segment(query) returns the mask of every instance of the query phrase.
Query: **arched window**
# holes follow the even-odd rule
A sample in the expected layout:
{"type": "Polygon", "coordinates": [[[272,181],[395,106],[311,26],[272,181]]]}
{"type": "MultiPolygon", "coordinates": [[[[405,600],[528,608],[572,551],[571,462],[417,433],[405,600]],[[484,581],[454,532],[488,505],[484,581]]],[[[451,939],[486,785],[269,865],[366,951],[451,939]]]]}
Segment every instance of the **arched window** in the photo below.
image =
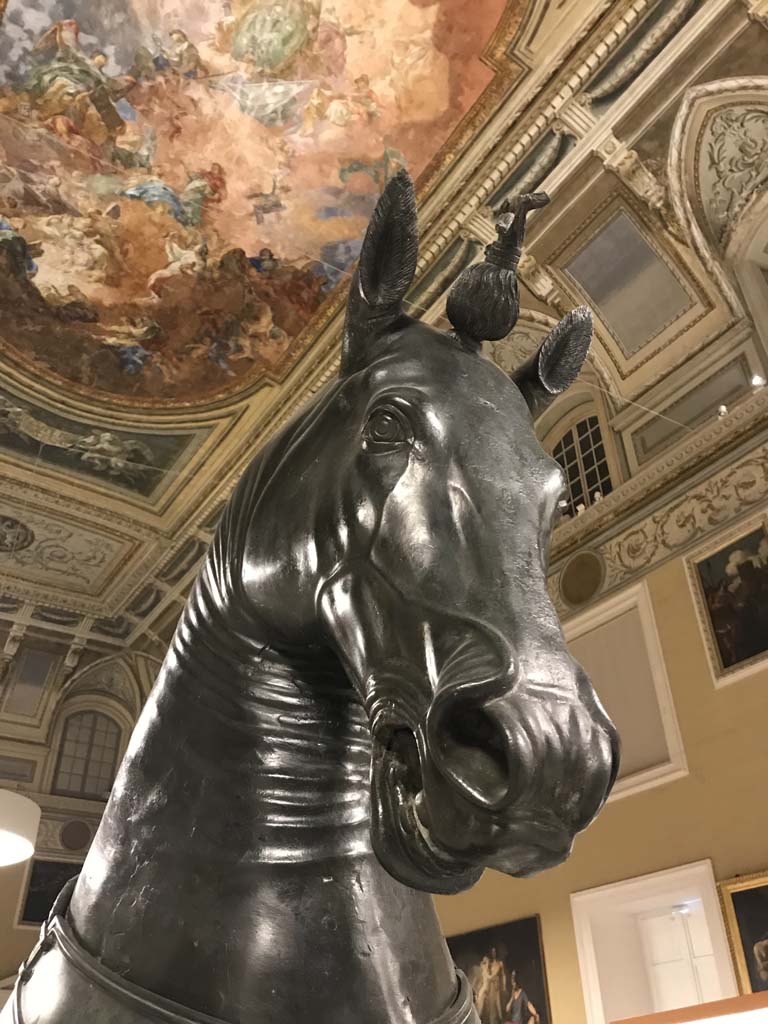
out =
{"type": "Polygon", "coordinates": [[[52,789],[57,794],[104,800],[108,797],[115,775],[120,737],[120,729],[112,719],[101,713],[85,711],[73,714],[67,718],[63,732],[61,746],[52,789]]]}
{"type": "Polygon", "coordinates": [[[568,514],[572,516],[578,515],[580,511],[609,494],[613,488],[604,445],[597,416],[589,416],[567,431],[554,447],[553,454],[565,472],[568,489],[568,514]]]}

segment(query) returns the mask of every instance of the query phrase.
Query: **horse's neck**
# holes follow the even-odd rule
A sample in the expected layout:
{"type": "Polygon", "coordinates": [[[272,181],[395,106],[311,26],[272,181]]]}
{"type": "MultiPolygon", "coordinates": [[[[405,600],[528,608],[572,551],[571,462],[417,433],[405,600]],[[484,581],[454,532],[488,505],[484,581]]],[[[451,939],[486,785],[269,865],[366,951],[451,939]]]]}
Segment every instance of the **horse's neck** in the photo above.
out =
{"type": "Polygon", "coordinates": [[[233,657],[231,647],[195,622],[194,610],[187,614],[138,725],[72,901],[71,921],[84,946],[109,966],[150,991],[225,1020],[263,1024],[312,1021],[425,1024],[441,1016],[456,989],[453,973],[429,897],[402,888],[385,873],[369,849],[369,740],[366,718],[345,680],[268,658],[266,651],[233,657]]]}

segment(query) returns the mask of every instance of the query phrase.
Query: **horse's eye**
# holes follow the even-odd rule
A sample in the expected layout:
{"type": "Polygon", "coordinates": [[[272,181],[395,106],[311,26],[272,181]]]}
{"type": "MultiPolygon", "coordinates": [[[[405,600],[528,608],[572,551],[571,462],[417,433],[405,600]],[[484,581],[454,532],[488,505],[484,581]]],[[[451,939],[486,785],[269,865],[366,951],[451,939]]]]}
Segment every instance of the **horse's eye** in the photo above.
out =
{"type": "Polygon", "coordinates": [[[367,422],[364,433],[365,447],[372,450],[391,450],[410,443],[412,439],[410,428],[404,416],[400,411],[390,407],[376,410],[371,414],[367,422]]]}

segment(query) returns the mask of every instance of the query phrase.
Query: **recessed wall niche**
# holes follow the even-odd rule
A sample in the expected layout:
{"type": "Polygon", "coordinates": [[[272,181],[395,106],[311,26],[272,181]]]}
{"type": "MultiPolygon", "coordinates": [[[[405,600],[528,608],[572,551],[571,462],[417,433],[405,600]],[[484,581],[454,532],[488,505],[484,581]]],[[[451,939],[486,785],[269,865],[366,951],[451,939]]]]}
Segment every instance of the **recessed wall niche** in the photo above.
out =
{"type": "Polygon", "coordinates": [[[647,586],[642,583],[605,600],[565,622],[564,632],[571,652],[587,672],[603,705],[614,722],[622,739],[622,759],[620,772],[610,801],[686,776],[688,769],[647,586]]]}
{"type": "Polygon", "coordinates": [[[588,1024],[605,1024],[630,1017],[714,1001],[738,994],[711,863],[707,860],[573,894],[571,903],[588,1024]]]}

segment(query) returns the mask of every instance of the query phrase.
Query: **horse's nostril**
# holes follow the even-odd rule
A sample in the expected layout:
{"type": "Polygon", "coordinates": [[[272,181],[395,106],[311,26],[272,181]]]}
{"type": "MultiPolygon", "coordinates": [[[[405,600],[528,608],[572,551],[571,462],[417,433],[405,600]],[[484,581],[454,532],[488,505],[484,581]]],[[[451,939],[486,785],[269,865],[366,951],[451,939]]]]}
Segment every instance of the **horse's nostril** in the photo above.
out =
{"type": "Polygon", "coordinates": [[[441,770],[478,803],[487,806],[497,806],[508,797],[510,786],[510,768],[507,750],[507,740],[501,728],[483,707],[467,702],[459,701],[446,708],[436,724],[435,736],[437,743],[441,770]]]}

